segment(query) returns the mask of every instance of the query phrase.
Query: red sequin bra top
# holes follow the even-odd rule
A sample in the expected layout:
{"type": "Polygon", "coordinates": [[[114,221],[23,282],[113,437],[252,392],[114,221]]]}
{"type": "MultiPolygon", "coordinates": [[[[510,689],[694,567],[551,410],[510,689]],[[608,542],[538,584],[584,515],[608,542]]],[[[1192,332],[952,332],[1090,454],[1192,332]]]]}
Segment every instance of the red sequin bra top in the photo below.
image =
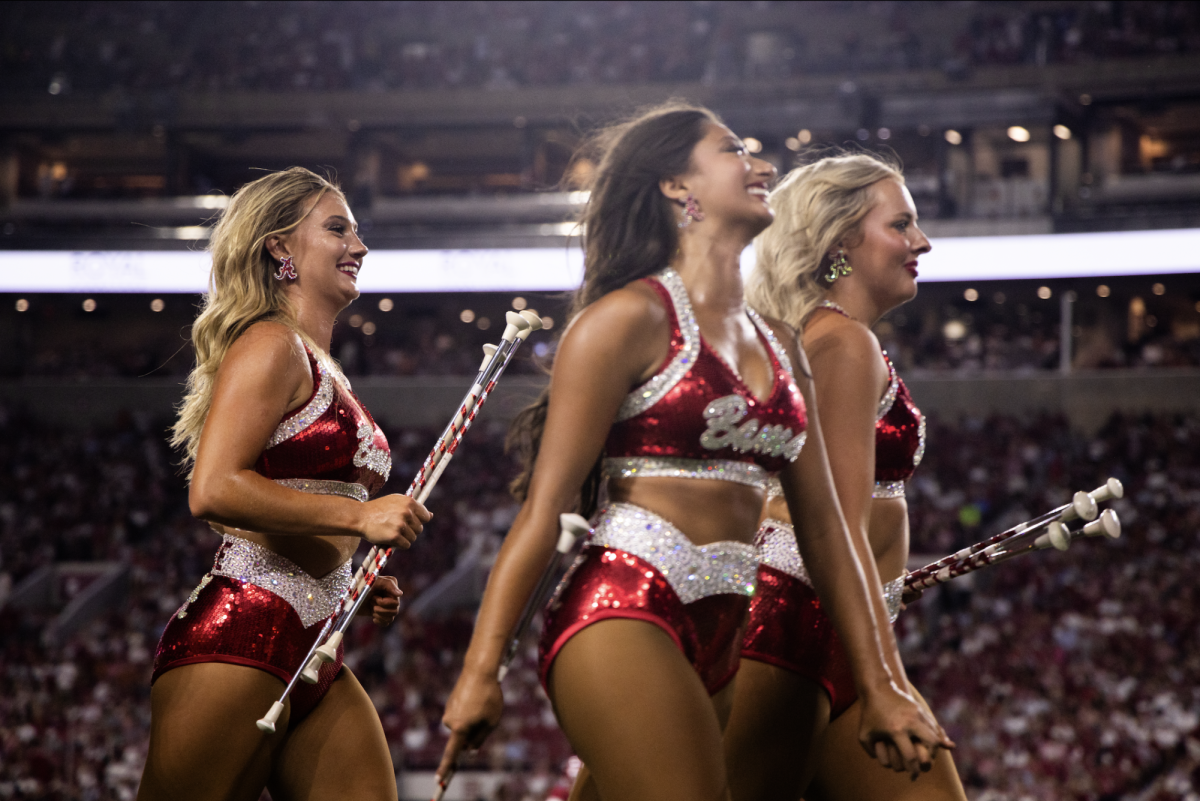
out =
{"type": "Polygon", "coordinates": [[[793,379],[791,363],[771,328],[751,309],[746,310],[767,348],[773,369],[773,387],[767,399],[757,399],[736,371],[703,340],[683,280],[670,267],[645,281],[660,295],[672,321],[668,357],[658,373],[625,397],[605,445],[604,473],[609,477],[675,477],[724,480],[765,488],[767,477],[798,457],[806,438],[806,410],[802,396],[793,379]]]}
{"type": "Polygon", "coordinates": [[[386,437],[335,367],[318,358],[306,347],[313,374],[314,392],[306,403],[283,417],[255,465],[256,472],[285,486],[309,493],[346,496],[364,502],[381,489],[390,474],[391,456],[386,437]]]}
{"type": "Polygon", "coordinates": [[[889,357],[884,351],[883,355],[889,370],[889,386],[879,404],[876,416],[875,461],[875,487],[872,498],[904,497],[904,482],[910,478],[921,461],[925,451],[926,422],[924,417],[915,405],[905,384],[899,377],[889,357]]]}

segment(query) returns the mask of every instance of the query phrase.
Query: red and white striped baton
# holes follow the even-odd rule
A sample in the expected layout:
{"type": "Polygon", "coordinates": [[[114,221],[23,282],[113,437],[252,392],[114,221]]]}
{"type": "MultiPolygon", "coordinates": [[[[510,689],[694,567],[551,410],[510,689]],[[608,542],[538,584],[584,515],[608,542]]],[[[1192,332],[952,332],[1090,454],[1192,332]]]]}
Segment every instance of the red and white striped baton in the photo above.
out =
{"type": "MultiPolygon", "coordinates": [[[[458,411],[421,466],[405,494],[424,503],[492,390],[520,345],[532,332],[542,327],[541,318],[527,310],[519,314],[510,311],[506,316],[506,327],[499,346],[485,346],[485,359],[472,386],[463,400],[458,411]]],[[[276,723],[284,708],[284,702],[299,679],[313,685],[317,682],[321,665],[334,661],[345,631],[370,592],[373,583],[392,555],[393,549],[372,547],[342,597],[338,613],[327,621],[279,699],[256,725],[264,732],[274,732],[276,723]]]]}
{"type": "Polygon", "coordinates": [[[1111,477],[1105,485],[1089,493],[1078,492],[1069,504],[1021,524],[906,575],[904,588],[908,591],[920,591],[987,566],[1007,560],[1023,553],[1052,547],[1065,551],[1073,540],[1086,536],[1104,536],[1114,539],[1119,537],[1121,529],[1119,519],[1113,510],[1107,510],[1097,518],[1097,503],[1123,497],[1123,487],[1117,479],[1111,477]],[[1090,521],[1080,528],[1070,529],[1067,524],[1077,519],[1090,521]]]}
{"type": "MultiPolygon", "coordinates": [[[[560,515],[560,533],[553,556],[539,580],[512,635],[498,671],[498,681],[503,681],[519,650],[520,642],[537,612],[542,606],[563,559],[574,547],[579,537],[587,535],[590,531],[588,520],[577,514],[565,513],[560,515]]],[[[446,776],[438,779],[438,788],[432,801],[442,801],[457,770],[456,764],[449,771],[446,776]]]]}

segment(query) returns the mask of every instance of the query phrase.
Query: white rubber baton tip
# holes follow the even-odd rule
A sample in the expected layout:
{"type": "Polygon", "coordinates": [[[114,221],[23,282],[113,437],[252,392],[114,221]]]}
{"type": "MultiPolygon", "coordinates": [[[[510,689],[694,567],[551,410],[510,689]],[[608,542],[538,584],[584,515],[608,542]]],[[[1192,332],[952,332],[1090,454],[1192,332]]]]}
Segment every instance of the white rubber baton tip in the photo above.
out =
{"type": "Polygon", "coordinates": [[[314,654],[313,658],[309,662],[301,672],[301,679],[305,684],[314,685],[319,681],[319,671],[322,663],[319,657],[314,654]]]}
{"type": "Polygon", "coordinates": [[[498,682],[503,682],[509,670],[509,666],[505,664],[506,665],[501,665],[498,671],[497,678],[498,682]]]}
{"type": "Polygon", "coordinates": [[[519,333],[529,328],[530,324],[525,319],[515,312],[506,312],[506,329],[502,335],[502,339],[511,343],[519,333]]]}
{"type": "Polygon", "coordinates": [[[1070,534],[1066,527],[1061,522],[1052,522],[1048,527],[1047,536],[1051,545],[1056,549],[1060,551],[1065,551],[1069,548],[1071,539],[1070,534]]]}
{"type": "Polygon", "coordinates": [[[1095,500],[1099,503],[1115,499],[1119,499],[1123,497],[1123,485],[1118,479],[1110,477],[1106,482],[1104,486],[1098,488],[1090,493],[1095,500]]]}
{"type": "Polygon", "coordinates": [[[560,528],[565,531],[570,531],[578,537],[585,535],[590,531],[590,525],[587,520],[580,515],[573,513],[565,513],[560,515],[560,528]]]}
{"type": "Polygon", "coordinates": [[[316,650],[315,656],[320,658],[321,661],[331,663],[335,661],[337,649],[343,638],[343,633],[340,631],[334,631],[329,637],[325,643],[316,650]]]}
{"type": "Polygon", "coordinates": [[[1087,524],[1083,527],[1083,531],[1086,536],[1104,536],[1114,540],[1121,536],[1121,524],[1115,511],[1110,509],[1104,511],[1098,519],[1087,524]]]}
{"type": "Polygon", "coordinates": [[[479,368],[479,372],[483,372],[492,359],[497,349],[496,345],[487,344],[483,345],[484,357],[479,368]]]}
{"type": "Polygon", "coordinates": [[[1098,507],[1095,499],[1088,493],[1080,491],[1074,494],[1071,505],[1066,509],[1060,517],[1060,522],[1068,522],[1077,518],[1087,521],[1094,520],[1098,514],[1098,507]]]}
{"type": "Polygon", "coordinates": [[[273,733],[276,731],[276,724],[284,709],[284,703],[280,701],[276,701],[265,716],[256,723],[258,729],[264,732],[273,733]]]}
{"type": "Polygon", "coordinates": [[[526,336],[535,331],[541,331],[541,315],[535,312],[530,312],[528,308],[526,311],[521,312],[521,316],[529,325],[529,332],[526,336]]]}

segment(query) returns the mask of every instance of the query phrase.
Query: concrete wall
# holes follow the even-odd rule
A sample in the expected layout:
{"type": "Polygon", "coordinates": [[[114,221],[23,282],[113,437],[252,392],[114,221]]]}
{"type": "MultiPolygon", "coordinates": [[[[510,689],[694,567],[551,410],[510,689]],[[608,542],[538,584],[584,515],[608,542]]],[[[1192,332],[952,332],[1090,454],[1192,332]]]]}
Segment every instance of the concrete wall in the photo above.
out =
{"type": "MultiPolygon", "coordinates": [[[[1127,411],[1200,411],[1200,369],[1080,371],[1067,376],[1049,372],[986,374],[967,376],[915,374],[905,377],[916,402],[923,410],[951,417],[1002,412],[1058,411],[1065,413],[1078,428],[1092,431],[1116,409],[1127,411]]],[[[165,420],[182,395],[182,386],[177,380],[137,379],[84,382],[42,379],[0,382],[0,401],[26,406],[37,418],[57,424],[79,425],[108,424],[121,409],[165,420]]],[[[364,377],[353,380],[355,390],[375,416],[392,425],[444,426],[468,389],[469,377],[364,377]]],[[[511,376],[503,378],[481,415],[482,420],[506,420],[537,395],[545,380],[534,376],[511,376]]]]}

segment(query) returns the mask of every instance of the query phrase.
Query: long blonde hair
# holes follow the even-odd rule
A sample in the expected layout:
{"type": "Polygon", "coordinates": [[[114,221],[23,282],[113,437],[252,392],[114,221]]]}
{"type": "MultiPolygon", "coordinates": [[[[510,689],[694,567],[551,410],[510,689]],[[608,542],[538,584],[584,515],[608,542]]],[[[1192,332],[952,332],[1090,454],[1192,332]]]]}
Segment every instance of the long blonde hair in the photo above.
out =
{"type": "Polygon", "coordinates": [[[302,167],[293,167],[258,179],[237,190],[213,231],[209,247],[213,260],[208,292],[191,333],[197,363],[188,378],[186,395],[180,406],[178,419],[172,429],[172,447],[184,447],[184,464],[192,473],[200,436],[211,405],[214,378],[230,346],[253,322],[276,321],[294,330],[319,355],[325,355],[297,326],[294,310],[287,295],[285,282],[272,278],[279,265],[265,247],[269,237],[289,232],[298,226],[327,191],[343,197],[339,188],[324,178],[302,167]]]}
{"type": "Polygon", "coordinates": [[[821,277],[830,264],[828,253],[839,242],[856,236],[863,220],[873,206],[869,187],[886,177],[905,183],[900,167],[872,154],[854,153],[823,158],[792,171],[781,180],[768,199],[777,218],[755,241],[756,266],[747,282],[746,295],[748,303],[762,314],[781,320],[799,330],[824,297],[830,285],[821,277]]]}

